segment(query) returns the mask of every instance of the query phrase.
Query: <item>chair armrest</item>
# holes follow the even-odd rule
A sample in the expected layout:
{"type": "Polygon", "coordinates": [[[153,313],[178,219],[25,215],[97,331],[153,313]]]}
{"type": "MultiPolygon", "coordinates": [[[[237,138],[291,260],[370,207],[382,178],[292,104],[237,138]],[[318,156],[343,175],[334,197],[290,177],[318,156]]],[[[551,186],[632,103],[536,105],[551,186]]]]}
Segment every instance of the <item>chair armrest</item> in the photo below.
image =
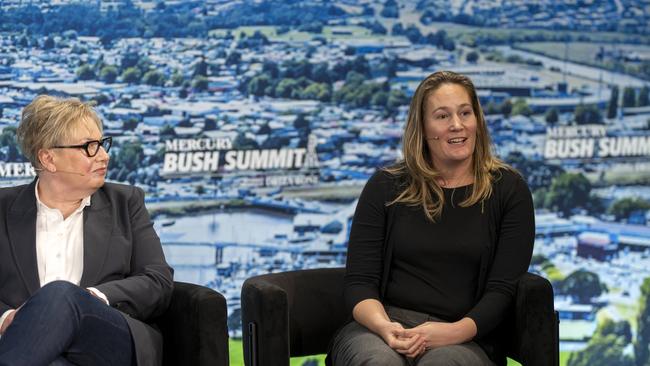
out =
{"type": "Polygon", "coordinates": [[[532,273],[526,273],[518,282],[515,304],[514,323],[509,344],[508,356],[526,365],[555,366],[559,365],[559,322],[557,314],[554,310],[552,286],[548,280],[532,273]]]}
{"type": "Polygon", "coordinates": [[[343,301],[343,282],[344,268],[330,268],[293,271],[252,277],[245,281],[242,288],[242,321],[245,364],[251,366],[288,366],[290,357],[325,353],[330,340],[338,328],[343,325],[347,317],[343,301]]]}
{"type": "Polygon", "coordinates": [[[171,301],[168,309],[156,322],[163,334],[164,346],[163,365],[198,365],[203,366],[214,365],[225,366],[229,365],[226,299],[221,294],[209,288],[193,284],[178,282],[174,282],[174,288],[171,301]]]}

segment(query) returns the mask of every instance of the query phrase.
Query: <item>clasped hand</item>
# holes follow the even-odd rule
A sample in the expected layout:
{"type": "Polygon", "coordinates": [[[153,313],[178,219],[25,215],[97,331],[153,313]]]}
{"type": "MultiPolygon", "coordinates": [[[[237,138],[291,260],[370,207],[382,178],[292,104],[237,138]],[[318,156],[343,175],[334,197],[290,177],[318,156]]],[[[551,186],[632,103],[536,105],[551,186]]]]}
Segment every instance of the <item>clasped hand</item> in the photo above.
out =
{"type": "Polygon", "coordinates": [[[454,336],[453,324],[440,322],[425,322],[413,328],[405,329],[400,323],[394,322],[389,322],[382,329],[380,335],[389,346],[397,352],[411,358],[415,358],[429,349],[448,345],[461,343],[454,336]]]}

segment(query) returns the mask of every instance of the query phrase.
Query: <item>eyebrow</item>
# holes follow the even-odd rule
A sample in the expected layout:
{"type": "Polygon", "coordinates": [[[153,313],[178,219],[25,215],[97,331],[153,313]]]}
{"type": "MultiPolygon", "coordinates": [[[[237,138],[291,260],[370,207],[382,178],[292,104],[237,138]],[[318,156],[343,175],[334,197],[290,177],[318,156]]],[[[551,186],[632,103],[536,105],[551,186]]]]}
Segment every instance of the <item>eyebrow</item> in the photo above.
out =
{"type": "MultiPolygon", "coordinates": [[[[450,108],[446,106],[441,106],[433,111],[434,114],[440,110],[444,110],[446,111],[450,108]]],[[[468,106],[471,107],[471,104],[467,103],[464,103],[460,105],[459,104],[458,108],[463,108],[468,106]]]]}

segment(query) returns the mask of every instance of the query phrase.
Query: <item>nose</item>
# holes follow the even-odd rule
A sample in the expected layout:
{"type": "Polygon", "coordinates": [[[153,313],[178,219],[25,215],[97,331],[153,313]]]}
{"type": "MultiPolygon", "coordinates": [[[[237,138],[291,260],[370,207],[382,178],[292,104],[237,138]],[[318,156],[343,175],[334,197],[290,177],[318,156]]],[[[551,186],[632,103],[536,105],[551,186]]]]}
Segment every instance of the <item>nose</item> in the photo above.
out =
{"type": "Polygon", "coordinates": [[[100,147],[98,151],[96,156],[97,160],[102,161],[108,161],[110,158],[109,154],[107,152],[104,147],[100,145],[100,147]]]}
{"type": "Polygon", "coordinates": [[[463,125],[459,116],[455,114],[451,116],[451,119],[450,130],[455,131],[462,130],[463,126],[463,125]]]}

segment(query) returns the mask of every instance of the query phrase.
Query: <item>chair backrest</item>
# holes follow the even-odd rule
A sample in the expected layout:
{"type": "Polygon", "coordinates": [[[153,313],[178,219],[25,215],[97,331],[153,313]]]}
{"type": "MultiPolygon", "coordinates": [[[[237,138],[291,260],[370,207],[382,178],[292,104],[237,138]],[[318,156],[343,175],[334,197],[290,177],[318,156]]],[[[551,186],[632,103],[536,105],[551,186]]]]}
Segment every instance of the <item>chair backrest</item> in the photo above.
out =
{"type": "MultiPolygon", "coordinates": [[[[329,268],[286,272],[252,277],[246,280],[242,288],[242,318],[244,333],[245,364],[252,366],[289,365],[289,357],[319,354],[325,353],[335,333],[349,318],[343,300],[343,286],[344,268],[329,268]]],[[[557,319],[553,309],[553,295],[550,283],[541,277],[528,273],[518,283],[516,299],[504,322],[493,335],[502,340],[505,354],[527,365],[558,365],[558,353],[557,319]]]]}
{"type": "Polygon", "coordinates": [[[245,336],[244,342],[245,349],[259,349],[260,353],[266,355],[269,347],[275,352],[285,352],[280,349],[286,347],[287,336],[289,341],[287,352],[291,357],[326,353],[328,345],[334,334],[345,322],[347,318],[343,298],[343,285],[344,267],[295,271],[258,276],[247,279],[242,288],[242,317],[245,336]],[[264,324],[255,324],[259,341],[254,347],[246,336],[252,334],[250,328],[253,319],[264,319],[264,324]],[[287,313],[276,313],[279,308],[287,308],[287,313]],[[268,334],[271,329],[277,333],[280,328],[280,333],[289,332],[285,334],[268,334]],[[288,323],[288,329],[282,329],[282,323],[288,323]]]}

